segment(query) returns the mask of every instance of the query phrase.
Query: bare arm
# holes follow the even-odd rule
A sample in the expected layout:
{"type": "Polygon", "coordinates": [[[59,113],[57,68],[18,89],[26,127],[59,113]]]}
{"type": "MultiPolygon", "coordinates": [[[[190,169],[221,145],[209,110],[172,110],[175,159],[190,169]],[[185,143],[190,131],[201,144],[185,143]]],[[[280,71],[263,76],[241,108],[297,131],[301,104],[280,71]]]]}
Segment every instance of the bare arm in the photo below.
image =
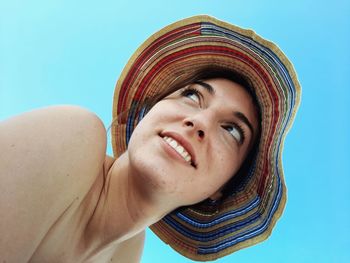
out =
{"type": "Polygon", "coordinates": [[[77,198],[82,199],[91,186],[102,166],[105,156],[106,143],[104,126],[96,115],[80,107],[68,105],[64,106],[53,106],[32,111],[11,118],[0,123],[0,208],[1,212],[0,227],[0,259],[9,262],[27,262],[38,245],[47,232],[49,228],[68,206],[77,198]]]}

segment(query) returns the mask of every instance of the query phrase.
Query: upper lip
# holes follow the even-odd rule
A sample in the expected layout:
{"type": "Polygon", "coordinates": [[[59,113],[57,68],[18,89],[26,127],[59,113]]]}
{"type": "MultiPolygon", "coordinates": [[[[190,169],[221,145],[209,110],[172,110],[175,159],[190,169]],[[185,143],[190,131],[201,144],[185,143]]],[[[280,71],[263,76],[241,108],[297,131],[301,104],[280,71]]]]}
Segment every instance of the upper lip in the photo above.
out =
{"type": "Polygon", "coordinates": [[[192,146],[184,137],[179,134],[175,132],[163,132],[159,135],[162,137],[166,136],[174,139],[183,146],[186,151],[188,152],[191,157],[191,163],[195,168],[197,167],[196,158],[194,150],[192,146]]]}

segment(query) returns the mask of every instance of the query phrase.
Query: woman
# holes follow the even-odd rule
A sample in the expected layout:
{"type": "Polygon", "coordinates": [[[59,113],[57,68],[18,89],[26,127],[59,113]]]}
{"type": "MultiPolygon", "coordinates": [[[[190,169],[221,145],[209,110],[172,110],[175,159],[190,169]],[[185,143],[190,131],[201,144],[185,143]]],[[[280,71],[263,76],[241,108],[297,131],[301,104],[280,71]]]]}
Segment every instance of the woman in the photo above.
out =
{"type": "Polygon", "coordinates": [[[186,257],[203,261],[215,259],[266,239],[283,210],[286,196],[281,160],[281,153],[284,137],[294,118],[300,97],[300,88],[291,64],[277,47],[248,30],[244,30],[207,16],[196,16],[170,25],[150,37],[134,54],[123,71],[117,84],[114,101],[112,135],[114,158],[105,155],[106,136],[103,124],[94,114],[75,106],[58,106],[37,110],[14,117],[0,124],[0,146],[3,150],[0,159],[1,189],[1,211],[6,211],[1,221],[1,260],[9,262],[138,262],[142,251],[144,230],[149,226],[160,238],[186,257]]]}

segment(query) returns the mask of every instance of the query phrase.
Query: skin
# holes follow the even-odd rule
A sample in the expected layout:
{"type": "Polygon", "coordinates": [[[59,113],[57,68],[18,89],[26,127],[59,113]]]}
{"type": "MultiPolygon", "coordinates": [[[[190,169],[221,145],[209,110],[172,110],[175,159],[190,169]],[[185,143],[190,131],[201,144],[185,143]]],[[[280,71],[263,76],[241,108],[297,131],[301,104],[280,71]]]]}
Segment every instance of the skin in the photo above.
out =
{"type": "Polygon", "coordinates": [[[252,145],[254,136],[248,127],[234,112],[242,112],[252,125],[254,131],[258,128],[255,109],[250,97],[242,87],[226,79],[213,79],[204,81],[215,89],[215,94],[211,95],[200,85],[196,84],[196,89],[201,93],[200,97],[191,93],[181,94],[182,90],[177,91],[156,104],[138,125],[131,138],[128,150],[117,159],[106,156],[106,138],[104,126],[96,115],[77,107],[65,106],[46,108],[21,115],[0,123],[0,146],[3,150],[0,156],[0,199],[1,211],[8,211],[2,219],[0,230],[3,234],[0,240],[1,261],[13,262],[139,262],[144,240],[144,229],[177,207],[196,203],[208,197],[217,198],[220,194],[220,189],[239,168],[252,145]],[[194,167],[180,157],[162,138],[164,134],[180,138],[192,146],[196,165],[194,167]],[[228,122],[239,124],[245,132],[245,139],[243,143],[239,142],[226,127],[228,122]],[[28,127],[25,134],[22,127],[28,127]]]}
{"type": "MultiPolygon", "coordinates": [[[[177,91],[155,105],[135,130],[129,145],[129,155],[130,168],[135,169],[131,174],[137,177],[130,177],[136,182],[140,182],[140,174],[142,181],[141,187],[147,186],[141,192],[146,192],[147,199],[153,202],[160,200],[156,207],[164,207],[164,214],[169,212],[167,208],[171,203],[170,211],[179,206],[193,204],[199,202],[218,191],[221,186],[237,171],[247,154],[253,140],[253,135],[245,124],[232,114],[240,110],[254,125],[254,129],[257,130],[257,120],[254,106],[250,97],[242,87],[230,81],[223,79],[215,79],[204,81],[215,89],[215,95],[211,95],[199,85],[194,85],[203,96],[201,103],[195,95],[181,96],[181,90],[177,91]],[[167,132],[174,132],[189,142],[193,147],[197,165],[195,169],[186,163],[178,162],[164,153],[162,134],[167,132]],[[223,126],[228,122],[236,122],[240,123],[245,132],[246,137],[244,142],[241,146],[223,126]],[[202,138],[198,134],[199,129],[205,134],[202,138]],[[145,158],[145,151],[153,158],[145,158]]],[[[145,195],[141,198],[145,201],[145,195]]]]}

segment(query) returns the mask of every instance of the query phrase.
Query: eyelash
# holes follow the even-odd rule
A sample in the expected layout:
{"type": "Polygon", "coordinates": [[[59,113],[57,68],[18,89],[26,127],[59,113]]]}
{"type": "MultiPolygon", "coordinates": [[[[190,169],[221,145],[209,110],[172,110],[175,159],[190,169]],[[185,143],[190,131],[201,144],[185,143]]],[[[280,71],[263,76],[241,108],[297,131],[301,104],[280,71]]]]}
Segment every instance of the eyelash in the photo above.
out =
{"type": "Polygon", "coordinates": [[[181,91],[181,96],[185,96],[186,98],[190,93],[191,95],[191,93],[196,95],[198,97],[199,103],[201,102],[202,98],[202,96],[200,92],[195,88],[191,87],[187,87],[187,88],[181,91]]]}
{"type": "MultiPolygon", "coordinates": [[[[232,128],[237,129],[239,133],[241,138],[238,142],[240,143],[238,144],[243,144],[243,143],[245,139],[245,134],[244,130],[239,124],[233,123],[229,123],[221,126],[223,128],[229,132],[231,135],[231,133],[228,129],[228,128],[232,128]]],[[[202,95],[198,89],[191,87],[187,87],[187,88],[181,91],[181,96],[187,97],[190,94],[194,94],[198,97],[199,103],[199,105],[202,100],[202,95]]],[[[234,137],[233,134],[232,137],[234,137]]]]}
{"type": "MultiPolygon", "coordinates": [[[[230,134],[231,132],[227,129],[229,128],[233,128],[237,130],[240,135],[240,140],[238,140],[239,144],[243,144],[245,139],[245,134],[244,129],[238,124],[234,123],[231,123],[221,126],[228,131],[230,134]]],[[[233,134],[232,136],[234,137],[233,134]]]]}

